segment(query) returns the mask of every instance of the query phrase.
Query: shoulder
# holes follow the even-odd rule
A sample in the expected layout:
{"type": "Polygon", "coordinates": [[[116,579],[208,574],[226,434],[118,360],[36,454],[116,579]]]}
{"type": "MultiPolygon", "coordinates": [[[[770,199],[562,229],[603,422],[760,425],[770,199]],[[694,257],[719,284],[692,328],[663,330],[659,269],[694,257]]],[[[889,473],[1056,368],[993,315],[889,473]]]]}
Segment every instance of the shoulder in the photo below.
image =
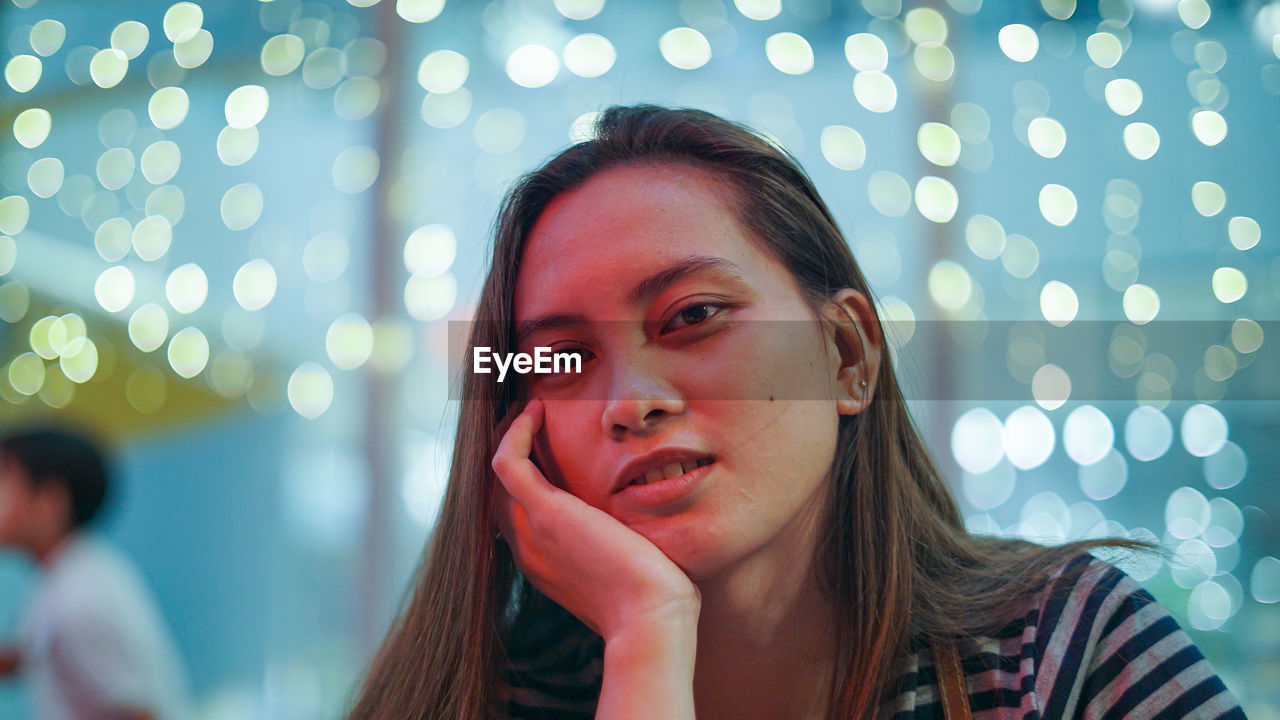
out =
{"type": "MultiPolygon", "coordinates": [[[[1055,567],[1039,592],[1030,596],[1019,618],[997,632],[965,638],[959,645],[965,688],[974,720],[1037,720],[1041,718],[1095,720],[1130,718],[1245,718],[1236,701],[1197,648],[1172,617],[1139,583],[1115,566],[1086,554],[1076,555],[1055,567]]],[[[940,716],[937,668],[928,642],[917,640],[912,643],[887,714],[895,720],[940,716]]]]}
{"type": "Polygon", "coordinates": [[[1244,717],[1236,701],[1188,635],[1146,589],[1114,565],[1083,553],[1067,562],[1055,573],[1029,613],[1035,628],[1031,657],[1035,669],[1034,688],[1043,717],[1219,717],[1244,717]]]}
{"type": "Polygon", "coordinates": [[[61,600],[65,610],[77,612],[101,611],[106,607],[126,607],[134,604],[146,595],[141,577],[131,561],[126,556],[107,541],[93,536],[75,537],[49,570],[45,584],[61,600]]]}
{"type": "Polygon", "coordinates": [[[87,537],[79,539],[61,555],[50,569],[38,600],[45,605],[41,617],[48,637],[63,647],[82,646],[109,647],[128,654],[151,655],[169,641],[167,627],[156,603],[139,571],[125,554],[103,539],[87,537]]]}

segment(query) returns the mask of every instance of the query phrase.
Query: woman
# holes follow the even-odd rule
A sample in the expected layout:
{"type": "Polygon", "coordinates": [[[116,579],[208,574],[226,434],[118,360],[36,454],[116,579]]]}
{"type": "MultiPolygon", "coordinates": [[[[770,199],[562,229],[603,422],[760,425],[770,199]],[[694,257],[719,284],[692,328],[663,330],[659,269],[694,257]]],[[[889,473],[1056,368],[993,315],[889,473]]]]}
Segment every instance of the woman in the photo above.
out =
{"type": "Polygon", "coordinates": [[[449,487],[434,539],[426,551],[412,598],[374,661],[350,718],[784,718],[943,717],[934,657],[963,657],[952,713],[967,705],[979,717],[1243,717],[1237,704],[1187,637],[1134,581],[1082,551],[1097,546],[1140,547],[1126,540],[1081,542],[1053,548],[971,535],[907,414],[868,288],[830,213],[805,175],[785,153],[738,126],[702,112],[641,106],[603,112],[595,139],[571,147],[516,184],[500,214],[493,260],[466,355],[486,346],[496,357],[544,346],[581,360],[581,371],[507,378],[467,373],[449,487]]]}

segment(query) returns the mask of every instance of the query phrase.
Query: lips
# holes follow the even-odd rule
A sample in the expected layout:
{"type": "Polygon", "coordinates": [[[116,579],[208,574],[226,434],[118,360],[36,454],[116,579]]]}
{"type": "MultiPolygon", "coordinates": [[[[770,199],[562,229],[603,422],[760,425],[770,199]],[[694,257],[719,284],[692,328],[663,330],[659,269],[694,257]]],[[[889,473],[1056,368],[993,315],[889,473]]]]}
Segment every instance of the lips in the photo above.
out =
{"type": "Polygon", "coordinates": [[[644,485],[667,479],[674,479],[701,467],[711,464],[714,460],[713,456],[695,451],[674,449],[653,452],[627,463],[619,473],[613,491],[617,493],[632,485],[644,485]]]}

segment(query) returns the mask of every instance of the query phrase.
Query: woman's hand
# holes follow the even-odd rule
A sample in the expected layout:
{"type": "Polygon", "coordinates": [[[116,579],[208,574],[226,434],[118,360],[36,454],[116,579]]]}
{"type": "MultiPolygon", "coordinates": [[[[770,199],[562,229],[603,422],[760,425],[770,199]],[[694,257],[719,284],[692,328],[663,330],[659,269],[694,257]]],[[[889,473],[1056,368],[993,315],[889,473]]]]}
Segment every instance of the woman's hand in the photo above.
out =
{"type": "Polygon", "coordinates": [[[653,543],[603,511],[552,485],[531,459],[534,438],[543,421],[544,403],[535,397],[510,423],[491,462],[499,481],[497,504],[502,534],[510,546],[519,569],[541,592],[565,608],[609,643],[618,640],[619,646],[649,643],[654,633],[688,633],[691,648],[700,606],[699,592],[688,576],[653,543]]]}
{"type": "Polygon", "coordinates": [[[506,428],[491,464],[500,481],[497,491],[499,523],[520,571],[544,594],[565,608],[605,640],[604,669],[596,720],[636,720],[663,717],[672,720],[694,719],[693,679],[700,594],[686,574],[651,542],[603,511],[550,484],[531,459],[534,437],[542,423],[544,406],[535,397],[506,428]]]}

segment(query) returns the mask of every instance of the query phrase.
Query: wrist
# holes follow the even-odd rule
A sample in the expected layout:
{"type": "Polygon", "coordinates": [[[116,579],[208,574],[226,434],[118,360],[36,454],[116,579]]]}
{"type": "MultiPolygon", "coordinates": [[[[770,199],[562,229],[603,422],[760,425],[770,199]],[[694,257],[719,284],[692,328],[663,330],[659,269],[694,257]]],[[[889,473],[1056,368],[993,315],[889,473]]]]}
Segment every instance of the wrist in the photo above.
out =
{"type": "Polygon", "coordinates": [[[684,639],[691,643],[697,636],[698,617],[696,609],[658,614],[650,614],[633,617],[630,622],[602,635],[607,647],[634,648],[676,645],[678,640],[684,639]]]}
{"type": "Polygon", "coordinates": [[[630,720],[660,716],[670,718],[692,719],[694,715],[693,681],[696,658],[697,622],[684,616],[672,616],[646,624],[635,624],[606,639],[602,685],[596,718],[611,720],[630,720]]]}
{"type": "Polygon", "coordinates": [[[615,620],[600,634],[607,644],[619,642],[632,645],[652,643],[659,637],[696,637],[700,606],[700,597],[694,596],[668,601],[658,606],[641,611],[633,609],[624,610],[622,617],[615,620]]]}

